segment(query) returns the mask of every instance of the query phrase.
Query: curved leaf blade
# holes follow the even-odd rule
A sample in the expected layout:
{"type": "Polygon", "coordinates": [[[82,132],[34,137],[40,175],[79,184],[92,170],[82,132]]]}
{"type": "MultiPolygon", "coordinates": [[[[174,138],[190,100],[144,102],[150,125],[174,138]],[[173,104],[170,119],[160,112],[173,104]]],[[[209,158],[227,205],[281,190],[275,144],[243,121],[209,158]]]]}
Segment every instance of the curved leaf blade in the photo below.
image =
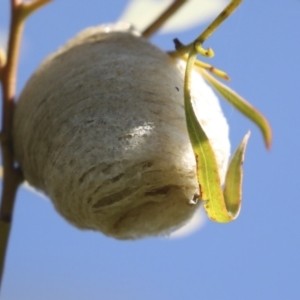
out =
{"type": "Polygon", "coordinates": [[[197,52],[192,50],[187,60],[187,64],[185,76],[184,91],[184,99],[187,127],[190,139],[196,160],[197,176],[200,192],[200,197],[204,202],[204,207],[210,219],[217,222],[225,223],[234,220],[238,215],[241,207],[242,187],[242,180],[243,176],[242,167],[246,146],[251,132],[248,132],[235,152],[230,162],[226,175],[224,192],[222,191],[217,162],[215,156],[214,152],[208,139],[196,116],[192,105],[190,93],[191,87],[191,74],[196,58],[197,52]]]}
{"type": "Polygon", "coordinates": [[[245,136],[237,149],[234,154],[230,162],[226,175],[224,191],[224,197],[227,210],[233,219],[237,217],[240,211],[242,196],[242,185],[243,175],[242,164],[243,164],[246,147],[250,136],[250,131],[245,136]]]}
{"type": "Polygon", "coordinates": [[[191,72],[196,58],[197,52],[192,50],[187,61],[187,63],[185,78],[184,99],[186,116],[187,127],[196,160],[197,168],[197,176],[199,184],[200,194],[201,199],[204,201],[204,206],[209,217],[211,219],[218,222],[228,222],[232,220],[231,216],[228,214],[221,187],[220,179],[215,155],[207,137],[196,116],[192,106],[190,93],[191,77],[191,72]]]}
{"type": "Polygon", "coordinates": [[[199,68],[199,70],[203,76],[221,96],[248,118],[254,122],[258,126],[262,133],[266,146],[269,150],[271,148],[272,136],[272,131],[270,126],[266,118],[255,108],[239,95],[228,87],[220,82],[203,69],[199,68]]]}

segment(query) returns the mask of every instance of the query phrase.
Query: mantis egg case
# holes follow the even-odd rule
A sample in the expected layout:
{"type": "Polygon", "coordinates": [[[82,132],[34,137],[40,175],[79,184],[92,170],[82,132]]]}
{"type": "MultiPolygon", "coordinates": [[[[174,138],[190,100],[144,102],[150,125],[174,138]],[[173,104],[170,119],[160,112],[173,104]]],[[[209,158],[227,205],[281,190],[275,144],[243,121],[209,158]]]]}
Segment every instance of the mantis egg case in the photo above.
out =
{"type": "MultiPolygon", "coordinates": [[[[76,36],[60,49],[45,60],[27,83],[17,103],[14,121],[14,147],[16,158],[24,173],[25,178],[30,184],[46,193],[51,199],[58,212],[66,219],[79,228],[97,230],[119,239],[135,239],[147,236],[165,235],[177,229],[186,223],[200,206],[201,201],[192,201],[200,193],[195,171],[195,160],[186,127],[183,93],[184,63],[173,60],[165,53],[144,39],[127,24],[119,23],[114,25],[106,25],[87,29],[76,36]]],[[[197,115],[212,144],[218,163],[220,175],[223,181],[229,157],[228,127],[216,97],[198,73],[194,72],[192,92],[193,104],[197,115]]]]}

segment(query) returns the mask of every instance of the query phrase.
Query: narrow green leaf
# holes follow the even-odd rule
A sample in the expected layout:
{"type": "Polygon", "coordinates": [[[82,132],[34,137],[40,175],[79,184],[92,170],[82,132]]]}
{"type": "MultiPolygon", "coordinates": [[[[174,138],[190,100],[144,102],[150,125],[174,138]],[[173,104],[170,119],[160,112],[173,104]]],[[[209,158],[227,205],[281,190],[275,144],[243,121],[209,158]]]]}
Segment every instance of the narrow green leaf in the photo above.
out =
{"type": "Polygon", "coordinates": [[[271,128],[268,122],[264,116],[255,108],[239,95],[228,87],[220,82],[206,71],[202,68],[198,68],[198,69],[206,80],[215,88],[218,93],[222,96],[231,104],[247,117],[253,121],[260,129],[263,135],[265,143],[267,148],[270,149],[271,145],[272,137],[272,133],[271,128]]]}
{"type": "Polygon", "coordinates": [[[251,132],[247,133],[231,159],[226,175],[224,193],[222,191],[217,162],[213,150],[209,141],[195,114],[191,101],[190,91],[191,87],[191,74],[196,58],[197,52],[192,50],[187,60],[187,64],[185,76],[184,91],[184,99],[187,127],[190,139],[195,156],[197,169],[197,176],[200,192],[200,196],[204,203],[204,207],[210,219],[223,223],[232,221],[237,217],[240,210],[242,191],[242,165],[244,158],[244,152],[251,132]]]}
{"type": "Polygon", "coordinates": [[[238,216],[240,209],[241,205],[242,193],[242,184],[243,176],[242,165],[244,160],[244,156],[247,143],[250,136],[250,131],[245,136],[237,149],[234,154],[230,162],[226,175],[224,191],[224,196],[226,207],[228,212],[234,220],[238,216]]]}
{"type": "Polygon", "coordinates": [[[215,221],[220,222],[228,222],[232,220],[232,217],[228,214],[221,187],[217,164],[214,152],[205,133],[200,124],[195,114],[192,106],[190,94],[191,76],[191,72],[196,58],[197,52],[195,51],[191,51],[187,63],[185,78],[185,86],[184,90],[185,106],[186,118],[187,126],[191,142],[195,155],[197,166],[197,176],[199,184],[200,194],[201,199],[204,201],[204,206],[210,218],[215,221]]]}

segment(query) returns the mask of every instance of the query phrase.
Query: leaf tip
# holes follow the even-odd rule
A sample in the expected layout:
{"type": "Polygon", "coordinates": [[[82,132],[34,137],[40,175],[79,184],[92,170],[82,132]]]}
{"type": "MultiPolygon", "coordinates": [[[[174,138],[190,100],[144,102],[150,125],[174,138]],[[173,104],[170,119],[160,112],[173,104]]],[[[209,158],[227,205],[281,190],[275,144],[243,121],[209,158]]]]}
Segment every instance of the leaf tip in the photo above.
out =
{"type": "Polygon", "coordinates": [[[251,131],[249,129],[248,131],[243,138],[240,144],[240,148],[241,147],[245,149],[246,145],[247,147],[248,141],[251,135],[251,131]]]}
{"type": "Polygon", "coordinates": [[[265,144],[268,151],[271,151],[272,145],[272,131],[270,126],[268,124],[268,132],[265,137],[265,144]]]}

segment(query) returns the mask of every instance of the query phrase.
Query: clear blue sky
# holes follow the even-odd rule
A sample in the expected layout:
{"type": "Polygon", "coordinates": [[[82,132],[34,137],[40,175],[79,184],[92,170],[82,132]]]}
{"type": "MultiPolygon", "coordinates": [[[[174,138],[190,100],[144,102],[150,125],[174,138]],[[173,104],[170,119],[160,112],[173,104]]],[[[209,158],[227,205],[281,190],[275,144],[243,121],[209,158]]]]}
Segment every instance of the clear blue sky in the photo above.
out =
{"type": "MultiPolygon", "coordinates": [[[[205,44],[215,49],[216,57],[209,62],[227,71],[232,79],[230,85],[268,117],[274,131],[274,141],[271,153],[265,150],[260,133],[251,123],[225,103],[224,108],[230,124],[230,136],[234,149],[249,128],[252,132],[244,166],[244,191],[242,212],[236,221],[225,226],[207,221],[204,227],[191,236],[182,239],[172,240],[154,238],[132,242],[121,242],[106,237],[99,233],[81,231],[71,226],[55,212],[50,202],[23,189],[19,190],[8,256],[1,300],[58,300],[62,299],[149,300],[187,300],[202,299],[207,300],[300,299],[300,240],[299,236],[300,222],[299,164],[300,142],[299,138],[300,118],[300,44],[299,39],[300,17],[300,0],[276,0],[270,1],[246,0],[238,10],[205,44]]],[[[127,1],[90,1],[55,1],[29,19],[26,26],[23,51],[21,59],[18,86],[19,92],[40,61],[80,30],[91,25],[116,21],[127,1]]],[[[155,36],[152,41],[163,49],[172,49],[172,38],[177,37],[184,42],[190,42],[202,29],[196,28],[186,32],[155,36]]],[[[8,17],[8,0],[0,2],[0,28],[7,29],[8,17]]]]}

